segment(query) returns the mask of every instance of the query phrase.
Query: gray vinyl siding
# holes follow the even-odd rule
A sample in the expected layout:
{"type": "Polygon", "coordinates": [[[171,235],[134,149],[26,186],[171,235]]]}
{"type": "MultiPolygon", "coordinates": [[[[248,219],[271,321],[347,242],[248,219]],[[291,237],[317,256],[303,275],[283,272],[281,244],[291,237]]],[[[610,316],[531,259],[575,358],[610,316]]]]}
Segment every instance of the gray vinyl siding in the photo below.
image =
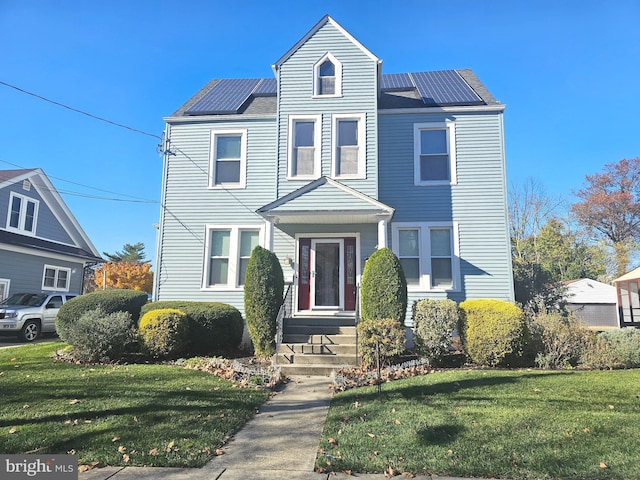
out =
{"type": "Polygon", "coordinates": [[[421,298],[450,298],[459,302],[469,298],[494,298],[513,301],[513,291],[509,243],[502,124],[502,115],[497,113],[466,113],[456,114],[442,113],[422,114],[387,114],[379,116],[379,138],[380,200],[397,210],[392,222],[457,222],[459,229],[459,241],[461,288],[459,292],[409,292],[410,303],[421,298]],[[440,122],[455,120],[457,185],[447,186],[414,186],[414,123],[440,122]]]}
{"type": "Polygon", "coordinates": [[[69,292],[74,293],[81,293],[83,277],[83,263],[57,259],[51,259],[44,256],[34,255],[0,249],[0,278],[6,279],[10,279],[10,289],[9,294],[24,292],[41,292],[45,265],[71,269],[71,274],[69,292]]]}
{"type": "Polygon", "coordinates": [[[347,185],[375,198],[377,194],[377,155],[376,144],[377,122],[377,64],[331,24],[326,24],[281,65],[279,72],[278,113],[279,130],[280,134],[278,146],[279,186],[278,196],[282,196],[306,184],[309,180],[287,180],[288,132],[290,115],[318,114],[322,116],[322,162],[321,175],[331,177],[332,139],[332,114],[366,114],[366,179],[350,180],[339,180],[347,185]],[[342,65],[342,97],[313,98],[313,67],[329,51],[342,65]]]}
{"type": "Polygon", "coordinates": [[[74,242],[54,215],[46,202],[33,185],[29,191],[22,190],[22,182],[18,182],[0,190],[0,228],[6,228],[8,219],[9,209],[9,202],[11,195],[11,191],[15,193],[38,202],[38,208],[36,228],[36,236],[39,238],[64,244],[73,245],[74,242]]]}
{"type": "Polygon", "coordinates": [[[167,156],[165,170],[162,227],[159,233],[159,250],[161,254],[158,270],[158,283],[157,300],[221,301],[241,308],[243,302],[243,293],[241,289],[219,291],[203,290],[202,285],[206,246],[206,225],[249,225],[262,228],[265,221],[254,211],[275,199],[276,158],[275,151],[276,124],[273,118],[246,120],[226,120],[170,125],[168,129],[171,142],[172,155],[167,156]],[[247,129],[247,146],[246,189],[208,189],[210,132],[217,129],[247,129]]]}

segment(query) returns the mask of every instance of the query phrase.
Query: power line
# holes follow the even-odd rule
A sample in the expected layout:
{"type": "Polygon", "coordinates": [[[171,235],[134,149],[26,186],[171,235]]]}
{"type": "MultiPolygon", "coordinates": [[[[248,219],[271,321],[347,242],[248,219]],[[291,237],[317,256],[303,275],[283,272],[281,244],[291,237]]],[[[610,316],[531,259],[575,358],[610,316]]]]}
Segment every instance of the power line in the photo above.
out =
{"type": "Polygon", "coordinates": [[[20,92],[50,103],[89,117],[112,125],[145,135],[162,140],[163,137],[150,133],[119,123],[107,119],[72,107],[56,101],[47,98],[37,94],[8,83],[0,81],[0,84],[16,90],[20,92]]]}

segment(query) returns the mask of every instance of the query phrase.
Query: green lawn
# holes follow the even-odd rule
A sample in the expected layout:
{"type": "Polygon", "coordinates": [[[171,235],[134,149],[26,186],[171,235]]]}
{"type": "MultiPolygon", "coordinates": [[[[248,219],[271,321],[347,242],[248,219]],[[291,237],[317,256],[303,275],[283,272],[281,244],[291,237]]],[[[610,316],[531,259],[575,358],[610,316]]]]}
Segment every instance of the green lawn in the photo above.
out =
{"type": "Polygon", "coordinates": [[[371,386],[335,394],[322,438],[318,466],[333,471],[382,472],[390,467],[398,471],[411,473],[519,479],[640,479],[640,370],[612,371],[524,371],[460,370],[440,372],[384,384],[381,398],[371,386]]]}
{"type": "Polygon", "coordinates": [[[58,362],[52,358],[54,351],[65,346],[60,341],[0,349],[0,453],[76,453],[83,464],[98,462],[102,465],[202,466],[221,444],[242,425],[268,397],[268,391],[234,388],[230,382],[205,373],[173,366],[148,364],[87,366],[58,362]]]}

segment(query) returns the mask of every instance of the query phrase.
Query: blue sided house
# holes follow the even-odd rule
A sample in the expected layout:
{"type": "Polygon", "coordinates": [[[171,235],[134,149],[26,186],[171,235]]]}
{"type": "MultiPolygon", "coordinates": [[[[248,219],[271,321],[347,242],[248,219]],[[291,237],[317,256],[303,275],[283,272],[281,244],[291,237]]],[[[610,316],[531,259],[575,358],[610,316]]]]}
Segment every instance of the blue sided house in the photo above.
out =
{"type": "MultiPolygon", "coordinates": [[[[421,298],[449,298],[459,302],[471,297],[514,300],[508,231],[503,120],[504,108],[469,69],[383,74],[381,60],[327,15],[272,65],[274,78],[213,79],[166,120],[161,219],[158,234],[154,299],[165,300],[222,301],[243,310],[244,274],[252,249],[258,244],[277,253],[290,286],[286,299],[290,306],[282,342],[289,343],[287,362],[292,363],[303,347],[290,346],[306,338],[307,352],[314,334],[352,333],[344,328],[354,323],[358,301],[358,287],[366,260],[377,248],[390,247],[398,256],[407,277],[410,303],[421,298]]],[[[407,309],[407,327],[411,321],[411,308],[407,309]]]]}
{"type": "Polygon", "coordinates": [[[61,292],[82,293],[85,267],[104,261],[49,179],[41,169],[20,169],[16,170],[0,170],[0,300],[16,293],[61,292]]]}

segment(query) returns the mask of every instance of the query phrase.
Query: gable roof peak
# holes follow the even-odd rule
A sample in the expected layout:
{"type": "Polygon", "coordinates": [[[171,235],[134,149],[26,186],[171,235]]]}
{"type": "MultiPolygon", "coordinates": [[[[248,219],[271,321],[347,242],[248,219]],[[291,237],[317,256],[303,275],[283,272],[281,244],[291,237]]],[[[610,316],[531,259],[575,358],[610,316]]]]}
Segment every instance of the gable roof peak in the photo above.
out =
{"type": "Polygon", "coordinates": [[[370,51],[362,44],[331,17],[327,14],[313,27],[290,49],[277,61],[271,66],[275,73],[285,61],[289,59],[292,55],[318,31],[327,24],[330,24],[338,30],[349,40],[355,45],[366,55],[372,60],[380,64],[381,60],[370,51]]]}

